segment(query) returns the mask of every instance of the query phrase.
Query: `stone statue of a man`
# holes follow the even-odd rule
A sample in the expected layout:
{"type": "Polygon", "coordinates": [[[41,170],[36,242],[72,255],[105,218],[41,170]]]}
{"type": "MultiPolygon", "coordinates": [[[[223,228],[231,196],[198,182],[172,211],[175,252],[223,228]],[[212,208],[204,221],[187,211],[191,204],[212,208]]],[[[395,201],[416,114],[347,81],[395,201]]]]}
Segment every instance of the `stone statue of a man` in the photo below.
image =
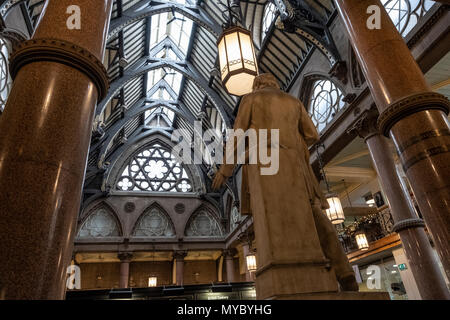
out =
{"type": "MultiPolygon", "coordinates": [[[[279,148],[279,171],[272,175],[262,175],[260,168],[266,166],[260,162],[244,165],[241,198],[241,214],[253,214],[254,228],[258,258],[258,270],[256,274],[256,285],[258,297],[264,299],[269,298],[298,297],[303,294],[333,292],[338,291],[337,280],[344,291],[357,291],[358,287],[353,271],[339,242],[334,228],[322,210],[329,207],[310,166],[308,147],[315,143],[319,138],[317,131],[303,105],[299,100],[281,90],[274,76],[270,74],[263,74],[255,78],[253,92],[243,97],[234,126],[234,130],[263,129],[279,129],[279,143],[275,147],[279,148]]],[[[234,164],[223,164],[215,177],[212,187],[217,190],[233,172],[234,164]]],[[[273,143],[269,142],[268,148],[274,148],[273,143]]]]}

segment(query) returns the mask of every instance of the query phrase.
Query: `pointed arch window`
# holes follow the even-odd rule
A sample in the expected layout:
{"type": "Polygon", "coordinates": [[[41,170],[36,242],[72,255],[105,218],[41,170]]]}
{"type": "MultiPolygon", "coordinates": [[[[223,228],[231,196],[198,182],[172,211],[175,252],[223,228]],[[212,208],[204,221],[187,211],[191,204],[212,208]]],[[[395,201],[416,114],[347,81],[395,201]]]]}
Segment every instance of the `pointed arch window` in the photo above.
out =
{"type": "Polygon", "coordinates": [[[117,189],[123,191],[138,191],[161,192],[192,192],[193,188],[192,180],[189,176],[186,170],[181,163],[180,164],[169,149],[157,143],[133,155],[127,166],[126,166],[116,184],[117,189]]]}
{"type": "Polygon", "coordinates": [[[220,237],[224,235],[218,221],[214,216],[205,210],[200,210],[192,216],[185,231],[185,235],[191,237],[220,237]]]}
{"type": "Polygon", "coordinates": [[[152,207],[145,212],[139,219],[135,227],[133,232],[133,236],[140,237],[175,237],[175,230],[173,225],[170,219],[167,214],[160,209],[156,207],[152,207]]]}
{"type": "Polygon", "coordinates": [[[345,102],[342,100],[344,96],[342,92],[334,83],[327,79],[320,79],[313,83],[309,109],[312,120],[318,131],[321,132],[334,118],[339,111],[345,106],[345,102]]]}
{"type": "Polygon", "coordinates": [[[426,13],[434,4],[434,1],[428,0],[381,0],[381,1],[389,15],[394,24],[401,34],[402,36],[406,36],[411,30],[426,13]]]}
{"type": "Polygon", "coordinates": [[[270,2],[269,2],[265,5],[263,18],[262,23],[262,31],[261,42],[263,42],[267,34],[270,30],[277,16],[278,12],[276,7],[274,3],[270,2]]]}
{"type": "Polygon", "coordinates": [[[98,209],[89,215],[82,225],[77,237],[84,238],[114,237],[120,236],[120,229],[118,225],[117,221],[112,213],[106,208],[103,207],[98,209]]]}

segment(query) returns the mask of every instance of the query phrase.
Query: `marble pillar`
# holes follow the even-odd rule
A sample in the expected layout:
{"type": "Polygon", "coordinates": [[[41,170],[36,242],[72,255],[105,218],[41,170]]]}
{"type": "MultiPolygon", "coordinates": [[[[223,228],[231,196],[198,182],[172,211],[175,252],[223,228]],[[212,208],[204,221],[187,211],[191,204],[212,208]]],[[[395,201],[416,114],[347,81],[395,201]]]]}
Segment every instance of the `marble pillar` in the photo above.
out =
{"type": "Polygon", "coordinates": [[[394,231],[398,232],[402,242],[409,265],[418,286],[421,297],[426,300],[443,299],[450,299],[450,296],[442,274],[434,257],[431,245],[425,232],[423,220],[418,217],[398,175],[393,154],[387,139],[379,133],[376,123],[378,117],[378,113],[374,108],[363,113],[360,118],[349,131],[355,131],[364,139],[367,145],[381,185],[389,204],[391,214],[395,224],[394,231]]]}
{"type": "Polygon", "coordinates": [[[125,253],[120,253],[119,252],[118,257],[120,260],[120,273],[119,284],[119,288],[128,288],[129,286],[129,271],[131,259],[132,259],[133,255],[132,253],[124,252],[125,253]]]}
{"type": "Polygon", "coordinates": [[[379,0],[336,0],[337,7],[349,35],[352,45],[357,56],[380,114],[378,121],[379,128],[383,134],[392,138],[422,214],[432,235],[438,252],[448,276],[450,276],[450,183],[450,131],[447,117],[450,103],[445,97],[437,93],[432,92],[410,51],[379,0]],[[379,8],[379,29],[371,24],[374,12],[369,9],[379,8]]]}
{"type": "Polygon", "coordinates": [[[173,255],[176,266],[176,285],[181,286],[183,285],[184,281],[184,259],[187,255],[187,251],[175,251],[173,255]]]}
{"type": "Polygon", "coordinates": [[[223,254],[225,262],[226,269],[227,283],[231,283],[235,282],[235,278],[234,261],[234,257],[236,253],[236,250],[231,248],[231,249],[224,250],[223,254]]]}
{"type": "Polygon", "coordinates": [[[108,78],[102,63],[113,0],[80,0],[75,2],[80,9],[81,29],[69,29],[67,22],[71,15],[66,13],[69,6],[74,4],[72,0],[48,0],[44,8],[44,12],[33,38],[18,45],[11,56],[10,70],[14,83],[4,112],[0,121],[0,211],[0,255],[3,259],[0,265],[0,285],[4,290],[6,299],[63,299],[65,290],[66,270],[70,263],[91,134],[94,111],[97,101],[104,97],[108,88],[108,78]]]}

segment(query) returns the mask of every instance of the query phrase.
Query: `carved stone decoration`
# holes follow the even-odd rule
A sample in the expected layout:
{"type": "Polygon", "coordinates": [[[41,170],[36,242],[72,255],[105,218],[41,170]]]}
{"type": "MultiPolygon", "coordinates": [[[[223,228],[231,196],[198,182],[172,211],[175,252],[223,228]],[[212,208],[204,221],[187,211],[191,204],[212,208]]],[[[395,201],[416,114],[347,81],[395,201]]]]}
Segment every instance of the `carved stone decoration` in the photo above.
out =
{"type": "Polygon", "coordinates": [[[237,206],[233,206],[230,217],[230,231],[232,231],[236,229],[239,225],[242,219],[242,217],[237,206]]]}
{"type": "Polygon", "coordinates": [[[387,137],[389,137],[389,132],[396,123],[402,119],[410,115],[421,111],[434,109],[441,110],[448,115],[450,110],[450,103],[448,99],[441,94],[432,92],[425,92],[408,96],[393,103],[386,109],[381,114],[378,121],[378,125],[382,133],[387,137]]]}
{"type": "Polygon", "coordinates": [[[125,212],[130,213],[134,212],[134,211],[136,207],[135,203],[131,202],[126,202],[124,206],[124,208],[125,212]]]}
{"type": "Polygon", "coordinates": [[[329,72],[329,74],[330,76],[335,78],[342,82],[343,84],[347,84],[348,80],[347,73],[348,75],[348,70],[346,61],[337,61],[333,66],[329,72]]]}
{"type": "Polygon", "coordinates": [[[350,134],[355,132],[362,138],[366,141],[373,136],[379,134],[378,126],[377,125],[378,113],[375,107],[374,107],[367,111],[364,111],[358,119],[354,124],[354,125],[349,128],[347,132],[350,134]]]}
{"type": "Polygon", "coordinates": [[[102,62],[93,54],[73,43],[58,39],[35,39],[25,41],[19,44],[12,53],[10,67],[11,76],[14,78],[18,72],[23,66],[36,61],[50,61],[57,62],[68,65],[81,71],[94,82],[98,90],[99,101],[105,97],[109,88],[109,79],[105,68],[102,62]]]}
{"type": "Polygon", "coordinates": [[[107,208],[101,207],[89,215],[81,227],[77,237],[84,238],[88,238],[95,237],[93,238],[106,237],[115,237],[120,236],[120,230],[116,220],[113,215],[107,208]]]}
{"type": "Polygon", "coordinates": [[[186,209],[184,204],[182,203],[177,203],[174,207],[175,212],[178,214],[182,214],[185,212],[185,208],[186,209]]]}
{"type": "Polygon", "coordinates": [[[140,237],[175,237],[175,230],[173,225],[169,217],[161,210],[159,208],[153,207],[141,216],[136,225],[133,232],[133,236],[140,237]]]}
{"type": "Polygon", "coordinates": [[[196,237],[220,237],[224,235],[218,221],[211,214],[204,210],[200,210],[192,216],[189,222],[185,232],[185,236],[196,237]]]}
{"type": "Polygon", "coordinates": [[[118,259],[122,262],[131,262],[131,261],[133,257],[133,253],[131,252],[119,252],[118,255],[118,259]]]}

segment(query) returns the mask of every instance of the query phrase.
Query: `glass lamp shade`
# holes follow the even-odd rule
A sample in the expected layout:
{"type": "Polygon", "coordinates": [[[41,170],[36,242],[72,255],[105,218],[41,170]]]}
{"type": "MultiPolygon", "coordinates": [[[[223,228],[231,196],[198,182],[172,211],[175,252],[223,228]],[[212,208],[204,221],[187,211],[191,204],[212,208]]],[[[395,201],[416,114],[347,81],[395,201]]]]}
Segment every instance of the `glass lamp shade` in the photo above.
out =
{"type": "Polygon", "coordinates": [[[222,82],[228,93],[238,96],[241,96],[250,93],[252,90],[254,78],[258,75],[258,69],[256,56],[250,31],[238,26],[234,26],[224,31],[217,43],[219,55],[220,70],[222,82]]]}
{"type": "Polygon", "coordinates": [[[253,272],[257,271],[256,257],[255,254],[251,253],[246,256],[247,268],[249,272],[253,272]]]}
{"type": "Polygon", "coordinates": [[[340,224],[344,222],[345,218],[342,206],[340,200],[336,195],[331,194],[326,196],[327,200],[327,201],[330,207],[329,209],[326,209],[326,214],[328,218],[332,223],[333,224],[340,224]]]}
{"type": "Polygon", "coordinates": [[[149,277],[148,280],[148,287],[157,287],[157,277],[153,276],[151,277],[149,277]]]}
{"type": "Polygon", "coordinates": [[[366,201],[366,203],[369,207],[373,207],[375,204],[375,200],[374,199],[370,199],[366,201]]]}
{"type": "Polygon", "coordinates": [[[359,232],[355,234],[355,238],[359,249],[364,251],[369,249],[369,244],[366,236],[364,232],[359,232]]]}

